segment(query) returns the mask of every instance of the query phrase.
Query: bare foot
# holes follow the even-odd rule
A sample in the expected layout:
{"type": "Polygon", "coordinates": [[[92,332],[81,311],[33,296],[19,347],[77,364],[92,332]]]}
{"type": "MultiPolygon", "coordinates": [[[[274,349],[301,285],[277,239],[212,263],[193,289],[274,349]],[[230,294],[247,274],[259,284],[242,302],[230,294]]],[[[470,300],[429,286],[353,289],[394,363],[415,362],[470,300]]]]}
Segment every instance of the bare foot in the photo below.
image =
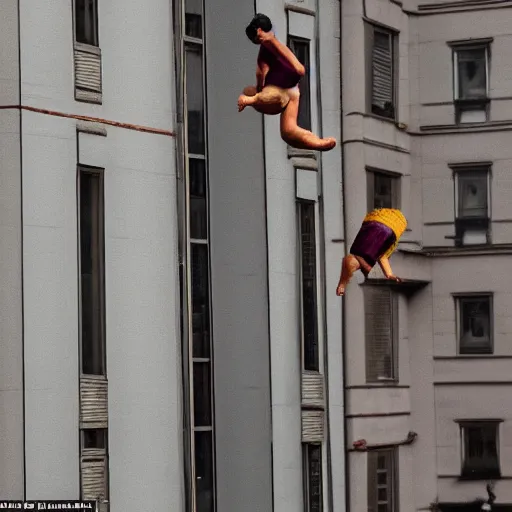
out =
{"type": "Polygon", "coordinates": [[[336,291],[336,295],[339,296],[343,296],[345,292],[345,284],[341,282],[340,282],[337,287],[336,291]]]}
{"type": "Polygon", "coordinates": [[[252,104],[254,101],[254,97],[250,97],[246,95],[243,94],[239,96],[238,101],[238,111],[241,112],[248,106],[252,104]]]}
{"type": "Polygon", "coordinates": [[[335,147],[337,142],[335,138],[331,137],[323,139],[322,140],[322,144],[319,148],[319,151],[327,151],[331,150],[335,147]]]}

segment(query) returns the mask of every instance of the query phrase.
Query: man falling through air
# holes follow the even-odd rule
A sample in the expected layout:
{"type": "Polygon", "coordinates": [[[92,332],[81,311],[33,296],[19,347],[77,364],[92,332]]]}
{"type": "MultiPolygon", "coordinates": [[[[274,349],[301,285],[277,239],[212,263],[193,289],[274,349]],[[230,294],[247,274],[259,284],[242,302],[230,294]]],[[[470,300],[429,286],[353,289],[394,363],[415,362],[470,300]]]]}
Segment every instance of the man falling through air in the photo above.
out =
{"type": "Polygon", "coordinates": [[[336,291],[338,296],[344,295],[346,286],[356,271],[360,270],[366,277],[378,261],[378,263],[387,279],[399,282],[402,281],[393,274],[389,261],[389,258],[398,245],[399,240],[408,225],[403,213],[396,209],[383,208],[374,210],[367,214],[357,235],[350,249],[350,253],[343,259],[340,279],[336,291]]]}
{"type": "Polygon", "coordinates": [[[257,14],[246,29],[247,36],[255,44],[260,44],[260,49],[257,60],[257,67],[256,74],[257,82],[256,86],[247,86],[238,100],[238,108],[240,113],[249,105],[262,114],[273,115],[281,114],[280,125],[282,139],[289,145],[299,149],[326,151],[333,149],[336,144],[335,138],[320,138],[311,132],[298,126],[297,121],[298,117],[300,93],[298,84],[306,72],[304,67],[289,48],[278,40],[272,32],[272,24],[270,19],[263,14],[257,14]]]}

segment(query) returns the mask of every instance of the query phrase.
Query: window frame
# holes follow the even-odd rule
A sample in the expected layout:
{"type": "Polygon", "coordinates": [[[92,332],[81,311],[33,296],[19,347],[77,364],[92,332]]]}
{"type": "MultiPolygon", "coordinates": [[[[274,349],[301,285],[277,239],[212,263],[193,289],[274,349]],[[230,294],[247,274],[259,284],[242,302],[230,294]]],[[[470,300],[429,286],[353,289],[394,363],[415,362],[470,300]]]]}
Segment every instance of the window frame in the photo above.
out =
{"type": "Polygon", "coordinates": [[[504,421],[500,419],[480,419],[476,420],[455,420],[459,425],[460,430],[461,450],[461,465],[460,480],[484,480],[501,477],[500,442],[500,424],[504,421]],[[466,454],[469,450],[469,440],[467,434],[467,428],[473,428],[490,429],[492,426],[494,429],[494,441],[496,448],[496,460],[489,463],[489,467],[482,467],[478,469],[472,469],[474,462],[470,465],[466,459],[466,454]]]}
{"type": "Polygon", "coordinates": [[[94,378],[107,379],[106,312],[105,243],[105,198],[104,175],[105,170],[102,168],[78,164],[77,169],[77,217],[78,231],[77,235],[78,249],[78,271],[79,311],[79,339],[80,361],[80,375],[94,378]],[[82,174],[90,174],[99,177],[100,189],[100,195],[99,199],[100,211],[98,214],[101,231],[99,238],[101,245],[99,252],[99,261],[98,265],[100,274],[98,278],[101,288],[99,292],[100,301],[101,347],[101,372],[92,374],[84,372],[84,349],[83,326],[83,311],[82,258],[81,253],[82,249],[81,206],[82,205],[81,194],[82,174]]]}
{"type": "Polygon", "coordinates": [[[464,235],[467,229],[479,229],[486,232],[486,240],[484,244],[468,244],[468,246],[477,245],[488,245],[492,243],[491,234],[492,198],[491,190],[492,184],[492,162],[477,162],[473,163],[450,164],[449,166],[452,170],[454,183],[454,201],[455,223],[455,242],[457,247],[464,247],[464,235]],[[486,176],[487,198],[487,213],[486,217],[469,217],[460,215],[460,197],[461,193],[460,188],[461,184],[460,177],[466,175],[476,175],[479,173],[486,176]]]}
{"type": "Polygon", "coordinates": [[[391,180],[392,194],[391,200],[392,204],[390,208],[401,209],[401,200],[402,176],[401,174],[392,172],[367,166],[366,168],[367,178],[367,195],[368,211],[371,211],[376,208],[375,203],[375,179],[376,175],[388,178],[391,180]]]}
{"type": "Polygon", "coordinates": [[[192,510],[196,509],[201,490],[198,484],[197,461],[201,458],[210,461],[212,478],[211,487],[202,490],[212,494],[211,499],[213,512],[217,511],[217,484],[215,438],[216,437],[215,418],[212,311],[212,293],[211,272],[209,196],[208,123],[208,110],[204,11],[200,14],[202,18],[201,38],[185,35],[187,10],[183,2],[180,20],[179,63],[182,68],[183,77],[182,81],[183,117],[182,131],[183,143],[183,178],[184,188],[183,207],[185,219],[182,230],[183,246],[181,250],[183,259],[183,275],[182,320],[184,325],[183,350],[183,369],[186,388],[186,437],[187,449],[186,472],[190,492],[186,498],[192,510]],[[192,265],[193,249],[200,246],[206,246],[207,253],[208,321],[209,350],[208,357],[199,357],[194,352],[193,270],[192,265]],[[202,153],[189,152],[189,113],[187,99],[187,56],[193,52],[199,52],[201,57],[202,75],[201,83],[203,96],[202,125],[202,153]],[[191,229],[191,204],[194,197],[191,192],[191,178],[190,161],[204,161],[206,229],[206,237],[193,239],[191,229]],[[210,425],[197,424],[195,416],[195,399],[196,395],[194,369],[205,364],[209,364],[210,425]],[[208,437],[210,446],[208,453],[203,453],[196,449],[198,437],[208,437]]]}
{"type": "Polygon", "coordinates": [[[398,122],[399,114],[399,31],[391,27],[373,22],[365,21],[365,30],[366,48],[365,52],[366,64],[366,95],[367,113],[380,119],[395,123],[398,122]],[[374,77],[373,54],[375,35],[376,31],[382,33],[390,37],[391,41],[391,57],[392,105],[393,110],[392,115],[387,115],[383,111],[377,112],[374,111],[373,95],[374,77]]]}
{"type": "MultiPolygon", "coordinates": [[[[88,47],[99,48],[99,17],[98,0],[91,0],[93,4],[93,17],[92,21],[93,41],[89,42],[79,41],[77,37],[78,11],[77,2],[81,0],[73,0],[74,24],[73,30],[74,36],[74,40],[75,44],[82,45],[88,47]]],[[[82,0],[86,2],[89,0],[82,0]]]]}
{"type": "Polygon", "coordinates": [[[312,131],[313,118],[312,107],[312,99],[311,94],[312,90],[311,83],[312,79],[311,74],[311,64],[312,60],[311,49],[311,40],[306,38],[288,34],[288,46],[298,59],[298,57],[295,44],[303,44],[307,46],[307,63],[301,62],[304,66],[306,71],[304,76],[301,79],[299,85],[300,94],[298,118],[297,120],[300,127],[310,131],[312,131]],[[305,124],[301,118],[301,113],[306,113],[307,122],[305,124]],[[303,98],[307,98],[307,103],[302,112],[301,111],[302,105],[306,104],[302,102],[303,98]],[[304,87],[306,85],[307,96],[303,95],[304,87]]]}
{"type": "MultiPolygon", "coordinates": [[[[400,376],[399,373],[399,344],[400,340],[399,333],[399,312],[400,308],[399,299],[399,294],[389,286],[366,284],[363,288],[364,292],[365,324],[365,379],[367,384],[378,385],[383,385],[398,384],[400,376]],[[368,294],[377,291],[384,291],[390,295],[391,320],[390,319],[391,329],[391,334],[389,342],[391,356],[390,377],[373,377],[371,369],[371,365],[373,359],[370,355],[370,350],[371,340],[368,331],[368,317],[370,316],[367,311],[368,304],[367,300],[372,300],[368,294]]],[[[376,370],[372,370],[376,374],[376,370]]]]}
{"type": "Polygon", "coordinates": [[[485,355],[492,355],[494,352],[494,314],[493,301],[494,297],[492,292],[477,292],[473,293],[453,294],[455,302],[456,314],[457,351],[458,355],[464,356],[485,355]],[[483,345],[479,348],[475,348],[471,351],[466,348],[463,352],[462,336],[463,326],[463,315],[462,302],[467,301],[475,300],[487,298],[489,302],[489,340],[488,345],[483,345]]]}
{"type": "Polygon", "coordinates": [[[462,116],[464,112],[471,111],[482,111],[485,115],[485,120],[476,123],[482,123],[489,122],[490,118],[490,83],[491,61],[491,44],[494,38],[487,38],[483,39],[477,39],[470,41],[454,41],[448,43],[452,50],[453,99],[455,108],[455,121],[456,125],[467,124],[462,122],[462,116]],[[486,94],[480,98],[461,98],[459,90],[460,81],[459,70],[459,55],[461,51],[481,50],[485,49],[486,73],[486,94]]]}
{"type": "MultiPolygon", "coordinates": [[[[379,487],[384,485],[379,483],[378,477],[380,469],[378,467],[378,459],[379,455],[386,454],[389,458],[386,462],[391,468],[384,470],[391,475],[391,482],[385,486],[388,491],[391,495],[391,512],[398,512],[399,508],[399,447],[393,447],[384,449],[374,450],[367,452],[367,475],[368,481],[367,489],[368,511],[377,512],[379,503],[378,496],[379,487]],[[370,485],[375,485],[375,489],[370,489],[370,485]],[[376,473],[371,473],[374,468],[376,473]],[[375,457],[374,461],[370,460],[375,457]],[[369,502],[374,501],[374,503],[369,502]]],[[[388,500],[383,504],[389,504],[388,500]]]]}
{"type": "Polygon", "coordinates": [[[300,296],[300,316],[301,361],[302,371],[312,371],[320,373],[322,370],[322,355],[320,324],[321,313],[320,312],[319,283],[319,254],[318,233],[319,223],[317,202],[300,198],[297,201],[298,249],[299,270],[300,282],[299,286],[300,296]],[[314,239],[315,274],[314,281],[314,308],[315,314],[314,323],[316,343],[316,355],[315,368],[306,368],[306,341],[304,321],[304,283],[303,260],[302,222],[302,209],[305,207],[312,208],[314,219],[313,218],[314,231],[313,235],[314,239]]]}
{"type": "Polygon", "coordinates": [[[303,479],[304,505],[304,512],[323,512],[324,508],[324,468],[323,443],[302,443],[302,457],[303,479]],[[318,467],[319,465],[319,492],[318,503],[319,507],[312,508],[311,483],[312,478],[311,469],[311,450],[318,450],[319,458],[318,467]]]}

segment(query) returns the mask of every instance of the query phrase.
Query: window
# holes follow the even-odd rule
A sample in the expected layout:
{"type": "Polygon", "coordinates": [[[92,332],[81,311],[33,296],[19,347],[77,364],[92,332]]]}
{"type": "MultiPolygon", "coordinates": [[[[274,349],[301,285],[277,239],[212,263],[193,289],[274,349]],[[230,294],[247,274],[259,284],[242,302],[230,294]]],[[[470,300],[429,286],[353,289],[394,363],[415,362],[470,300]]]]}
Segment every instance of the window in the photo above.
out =
{"type": "Polygon", "coordinates": [[[303,358],[304,370],[319,371],[320,367],[318,324],[317,295],[317,270],[316,255],[315,202],[299,201],[299,220],[301,279],[301,303],[303,358]]]}
{"type": "Polygon", "coordinates": [[[459,354],[490,354],[493,352],[492,319],[492,295],[476,295],[472,296],[457,297],[458,324],[459,342],[459,354]]]}
{"type": "Polygon", "coordinates": [[[365,316],[366,360],[366,379],[368,383],[398,381],[398,296],[387,286],[366,285],[364,290],[365,316]]]}
{"type": "Polygon", "coordinates": [[[308,130],[312,130],[311,109],[311,98],[310,55],[310,43],[308,40],[295,37],[289,37],[289,45],[299,61],[305,68],[306,72],[299,85],[300,91],[300,97],[298,119],[298,125],[303,128],[308,130]]]}
{"type": "Polygon", "coordinates": [[[400,176],[392,174],[377,171],[369,170],[367,174],[368,184],[368,210],[370,211],[376,208],[400,208],[400,176]]]}
{"type": "Polygon", "coordinates": [[[397,96],[397,74],[396,55],[397,41],[398,37],[396,33],[386,29],[368,24],[366,26],[367,41],[369,50],[367,70],[369,79],[368,83],[369,87],[368,95],[369,99],[369,111],[374,114],[390,119],[395,120],[396,116],[397,96]]]}
{"type": "Polygon", "coordinates": [[[189,437],[190,447],[191,487],[193,492],[191,509],[200,512],[215,512],[215,479],[213,369],[212,358],[209,227],[209,197],[208,164],[206,137],[206,104],[204,62],[203,19],[202,0],[185,0],[184,57],[185,82],[184,87],[186,111],[185,119],[186,133],[185,172],[187,225],[186,239],[187,247],[186,253],[188,269],[182,278],[190,291],[189,302],[185,310],[192,313],[183,320],[191,336],[186,338],[190,344],[185,351],[188,356],[184,362],[190,382],[187,409],[190,413],[189,422],[190,426],[189,437]]]}
{"type": "Polygon", "coordinates": [[[489,420],[487,421],[464,421],[460,422],[462,438],[462,470],[461,477],[470,479],[477,479],[500,478],[500,468],[498,450],[498,437],[499,420],[489,420]]]}
{"type": "Polygon", "coordinates": [[[488,104],[489,74],[489,44],[474,44],[470,46],[456,46],[454,49],[454,98],[456,106],[457,123],[485,122],[488,116],[487,111],[488,104]]]}
{"type": "Polygon", "coordinates": [[[481,245],[490,243],[490,235],[489,231],[490,225],[490,189],[489,185],[490,169],[490,165],[484,164],[466,168],[454,165],[455,175],[456,225],[456,243],[458,246],[467,245],[481,245]]]}
{"type": "Polygon", "coordinates": [[[304,486],[304,496],[305,512],[323,512],[322,471],[322,444],[303,443],[303,464],[304,486]]]}
{"type": "Polygon", "coordinates": [[[108,457],[108,440],[107,429],[86,428],[81,430],[80,458],[81,480],[81,499],[86,500],[97,500],[99,503],[99,512],[107,511],[109,498],[108,457]]]}
{"type": "Polygon", "coordinates": [[[93,46],[98,46],[98,15],[97,0],[75,0],[75,36],[76,42],[93,46]]]}
{"type": "Polygon", "coordinates": [[[79,168],[79,229],[80,259],[81,325],[81,352],[82,373],[90,375],[106,375],[105,346],[105,300],[104,277],[104,207],[103,174],[102,170],[87,168],[79,168]]]}
{"type": "Polygon", "coordinates": [[[398,451],[397,447],[392,449],[368,452],[368,512],[398,512],[398,490],[397,486],[398,480],[398,464],[397,459],[398,451]]]}

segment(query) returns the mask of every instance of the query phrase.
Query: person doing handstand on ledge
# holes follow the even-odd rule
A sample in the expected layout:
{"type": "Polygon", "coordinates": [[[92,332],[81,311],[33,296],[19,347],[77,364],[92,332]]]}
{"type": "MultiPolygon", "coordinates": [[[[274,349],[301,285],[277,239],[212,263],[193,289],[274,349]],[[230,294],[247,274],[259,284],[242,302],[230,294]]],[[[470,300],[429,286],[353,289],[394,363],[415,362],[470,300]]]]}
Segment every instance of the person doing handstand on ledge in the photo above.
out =
{"type": "Polygon", "coordinates": [[[398,245],[399,240],[407,226],[407,221],[402,213],[396,209],[380,208],[367,214],[347,256],[343,259],[340,279],[336,291],[337,296],[344,295],[346,286],[356,271],[360,270],[367,277],[377,261],[387,279],[399,282],[402,280],[394,275],[389,262],[389,258],[398,245]]]}
{"type": "Polygon", "coordinates": [[[246,35],[255,44],[260,44],[260,49],[257,60],[257,67],[256,74],[257,82],[256,86],[247,86],[238,100],[238,109],[240,113],[249,105],[262,114],[273,115],[281,114],[280,125],[282,139],[288,144],[298,149],[325,151],[333,149],[336,145],[336,139],[331,137],[327,138],[321,138],[309,131],[298,126],[297,122],[299,110],[300,93],[298,84],[306,72],[305,68],[290,49],[279,41],[272,32],[272,22],[265,14],[257,14],[246,28],[246,35]]]}

